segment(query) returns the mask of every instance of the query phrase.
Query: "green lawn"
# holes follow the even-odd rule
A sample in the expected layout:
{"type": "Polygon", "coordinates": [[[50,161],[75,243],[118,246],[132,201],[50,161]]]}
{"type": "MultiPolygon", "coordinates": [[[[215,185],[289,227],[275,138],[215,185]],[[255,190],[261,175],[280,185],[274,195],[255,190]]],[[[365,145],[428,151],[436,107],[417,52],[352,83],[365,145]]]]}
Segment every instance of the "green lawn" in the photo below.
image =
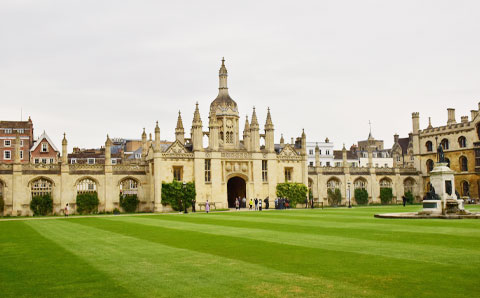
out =
{"type": "Polygon", "coordinates": [[[431,220],[375,219],[372,214],[420,210],[420,206],[407,207],[373,207],[255,212],[234,212],[129,216],[63,218],[35,220],[0,221],[0,297],[53,297],[57,296],[126,297],[290,297],[360,297],[364,296],[387,297],[416,297],[420,296],[471,297],[478,295],[480,288],[480,220],[431,220]]]}

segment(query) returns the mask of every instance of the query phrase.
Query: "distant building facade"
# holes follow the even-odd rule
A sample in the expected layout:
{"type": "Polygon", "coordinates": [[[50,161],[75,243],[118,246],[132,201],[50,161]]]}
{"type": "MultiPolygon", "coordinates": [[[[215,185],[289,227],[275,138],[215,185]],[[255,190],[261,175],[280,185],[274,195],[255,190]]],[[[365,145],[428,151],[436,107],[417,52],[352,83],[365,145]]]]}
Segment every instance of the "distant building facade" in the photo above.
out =
{"type": "Polygon", "coordinates": [[[309,166],[315,166],[315,152],[317,145],[319,152],[320,158],[319,163],[320,161],[320,166],[334,166],[334,144],[327,137],[324,142],[307,142],[307,148],[308,160],[309,166]]]}
{"type": "Polygon", "coordinates": [[[20,148],[19,150],[20,160],[21,163],[30,163],[30,156],[29,151],[32,145],[34,140],[33,129],[33,123],[30,117],[27,121],[0,121],[0,163],[11,164],[14,162],[14,145],[17,134],[19,136],[20,148]]]}

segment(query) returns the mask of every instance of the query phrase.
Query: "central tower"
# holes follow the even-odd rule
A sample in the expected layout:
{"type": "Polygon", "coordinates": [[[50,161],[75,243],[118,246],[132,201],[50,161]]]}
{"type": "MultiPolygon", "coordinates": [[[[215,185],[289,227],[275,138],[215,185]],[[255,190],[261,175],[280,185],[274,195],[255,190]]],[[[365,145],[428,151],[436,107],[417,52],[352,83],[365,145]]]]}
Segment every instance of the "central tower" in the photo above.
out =
{"type": "Polygon", "coordinates": [[[231,98],[228,92],[227,80],[228,74],[225,64],[225,61],[222,57],[222,64],[219,73],[219,92],[217,98],[210,104],[210,116],[215,115],[219,129],[219,146],[226,149],[232,149],[239,148],[240,145],[239,140],[239,116],[237,103],[231,98]]]}

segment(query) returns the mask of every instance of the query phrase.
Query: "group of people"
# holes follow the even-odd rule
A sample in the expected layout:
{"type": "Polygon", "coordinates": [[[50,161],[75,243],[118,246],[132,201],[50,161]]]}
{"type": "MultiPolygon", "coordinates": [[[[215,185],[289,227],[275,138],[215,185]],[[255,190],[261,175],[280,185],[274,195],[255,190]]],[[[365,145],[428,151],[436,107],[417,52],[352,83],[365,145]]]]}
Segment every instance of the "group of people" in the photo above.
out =
{"type": "Polygon", "coordinates": [[[280,197],[275,199],[275,209],[286,209],[290,208],[290,200],[288,198],[284,198],[280,197]]]}
{"type": "MultiPolygon", "coordinates": [[[[265,209],[269,209],[269,196],[262,201],[261,199],[255,198],[256,199],[251,198],[248,203],[249,207],[249,210],[253,210],[255,207],[254,211],[262,211],[262,207],[265,206],[265,209]]],[[[240,208],[246,208],[247,203],[247,199],[245,197],[241,198],[239,197],[235,199],[235,204],[236,210],[240,210],[240,208]]]]}

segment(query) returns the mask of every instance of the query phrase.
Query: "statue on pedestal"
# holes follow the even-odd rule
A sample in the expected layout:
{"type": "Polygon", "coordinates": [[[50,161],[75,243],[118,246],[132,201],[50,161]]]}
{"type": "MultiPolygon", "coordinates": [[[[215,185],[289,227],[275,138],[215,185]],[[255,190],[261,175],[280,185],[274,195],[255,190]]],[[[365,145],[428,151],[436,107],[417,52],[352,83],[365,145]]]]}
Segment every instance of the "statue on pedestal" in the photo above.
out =
{"type": "Polygon", "coordinates": [[[444,163],[446,162],[445,157],[443,150],[443,148],[441,144],[439,144],[437,150],[437,162],[440,163],[444,163]]]}

